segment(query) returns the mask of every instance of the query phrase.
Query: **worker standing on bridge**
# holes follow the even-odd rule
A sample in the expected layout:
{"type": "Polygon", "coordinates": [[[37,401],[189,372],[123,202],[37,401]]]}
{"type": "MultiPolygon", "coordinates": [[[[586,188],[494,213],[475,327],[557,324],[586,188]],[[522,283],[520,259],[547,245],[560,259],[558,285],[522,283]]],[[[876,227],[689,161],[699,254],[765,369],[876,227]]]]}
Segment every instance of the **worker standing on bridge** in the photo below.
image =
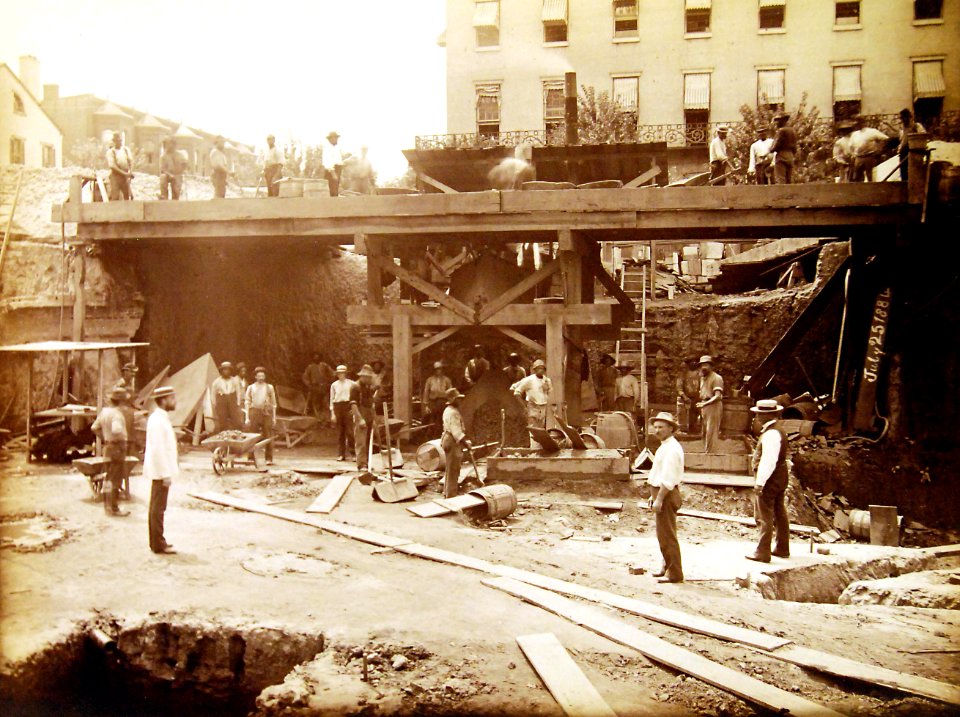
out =
{"type": "Polygon", "coordinates": [[[163,140],[163,153],[160,163],[160,200],[179,200],[183,185],[184,163],[182,157],[177,151],[174,137],[168,137],[163,140]]]}
{"type": "Polygon", "coordinates": [[[339,133],[332,131],[327,135],[326,140],[322,145],[322,150],[321,161],[325,176],[328,182],[330,196],[333,197],[339,196],[339,187],[345,159],[341,150],[338,146],[339,133]]]}
{"type": "Polygon", "coordinates": [[[727,151],[726,140],[728,129],[727,125],[722,125],[717,128],[716,135],[709,145],[710,177],[710,184],[722,185],[726,183],[726,179],[720,179],[728,170],[729,164],[729,160],[727,151]]]}
{"type": "Polygon", "coordinates": [[[779,113],[774,119],[777,131],[771,151],[775,153],[774,168],[775,184],[787,184],[792,183],[795,158],[798,142],[797,134],[793,127],[786,125],[791,115],[788,113],[779,113]]]}
{"type": "Polygon", "coordinates": [[[229,166],[227,157],[225,151],[225,140],[222,136],[218,136],[215,141],[214,146],[209,155],[209,161],[211,169],[211,178],[214,188],[214,198],[225,198],[226,186],[229,166]]]}
{"type": "Polygon", "coordinates": [[[471,444],[466,437],[463,419],[459,408],[460,402],[464,397],[456,388],[452,387],[445,392],[446,406],[443,411],[442,417],[443,431],[441,439],[441,447],[444,452],[445,463],[444,472],[444,498],[451,498],[457,496],[462,456],[461,447],[470,448],[471,444]]]}
{"type": "Polygon", "coordinates": [[[854,127],[854,123],[848,120],[844,120],[837,124],[837,132],[839,135],[835,141],[833,147],[833,158],[836,165],[837,173],[838,177],[837,181],[843,183],[850,182],[853,162],[854,158],[851,147],[851,133],[854,127]]]}
{"type": "Polygon", "coordinates": [[[533,374],[527,376],[516,383],[511,388],[512,392],[525,403],[527,419],[527,425],[533,427],[546,428],[547,408],[549,397],[552,391],[552,383],[550,378],[545,376],[545,364],[543,360],[537,359],[532,365],[533,374]]]}
{"type": "Polygon", "coordinates": [[[722,377],[713,368],[713,360],[711,356],[705,355],[700,357],[699,364],[700,379],[699,384],[699,396],[700,400],[696,405],[700,409],[703,421],[704,449],[706,453],[717,453],[719,448],[719,433],[723,410],[722,402],[724,386],[722,377]]]}
{"type": "Polygon", "coordinates": [[[772,164],[774,157],[771,153],[771,148],[773,144],[773,139],[769,137],[769,128],[761,127],[757,132],[757,139],[751,145],[749,151],[748,177],[752,178],[758,185],[769,185],[771,181],[772,164]]]}
{"type": "Polygon", "coordinates": [[[109,201],[117,201],[121,199],[132,200],[131,184],[133,176],[133,156],[129,147],[123,144],[123,135],[119,132],[112,132],[112,146],[106,151],[106,162],[110,171],[109,184],[109,201]]]}
{"type": "Polygon", "coordinates": [[[279,181],[282,177],[282,169],[284,161],[284,153],[279,147],[275,145],[275,137],[271,134],[266,137],[267,147],[263,154],[263,175],[267,190],[268,197],[279,197],[279,181]]]}

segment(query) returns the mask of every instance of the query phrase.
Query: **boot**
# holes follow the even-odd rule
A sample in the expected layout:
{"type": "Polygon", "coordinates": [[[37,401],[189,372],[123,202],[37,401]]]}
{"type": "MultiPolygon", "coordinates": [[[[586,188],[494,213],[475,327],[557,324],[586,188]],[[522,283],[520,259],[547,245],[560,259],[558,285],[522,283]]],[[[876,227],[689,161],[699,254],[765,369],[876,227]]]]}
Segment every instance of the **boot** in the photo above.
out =
{"type": "Polygon", "coordinates": [[[124,510],[120,510],[118,502],[118,489],[111,484],[111,489],[104,494],[104,505],[106,513],[113,516],[128,516],[129,512],[124,510]]]}

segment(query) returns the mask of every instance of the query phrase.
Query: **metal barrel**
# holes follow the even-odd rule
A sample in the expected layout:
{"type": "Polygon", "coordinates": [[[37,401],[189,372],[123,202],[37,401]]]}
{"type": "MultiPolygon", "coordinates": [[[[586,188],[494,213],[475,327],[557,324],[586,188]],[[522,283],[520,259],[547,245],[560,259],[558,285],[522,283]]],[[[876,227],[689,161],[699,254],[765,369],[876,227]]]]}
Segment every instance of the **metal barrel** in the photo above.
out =
{"type": "Polygon", "coordinates": [[[494,520],[506,517],[512,514],[517,509],[517,499],[514,490],[511,486],[503,484],[495,484],[471,491],[470,494],[483,498],[486,502],[488,520],[494,520]]]}

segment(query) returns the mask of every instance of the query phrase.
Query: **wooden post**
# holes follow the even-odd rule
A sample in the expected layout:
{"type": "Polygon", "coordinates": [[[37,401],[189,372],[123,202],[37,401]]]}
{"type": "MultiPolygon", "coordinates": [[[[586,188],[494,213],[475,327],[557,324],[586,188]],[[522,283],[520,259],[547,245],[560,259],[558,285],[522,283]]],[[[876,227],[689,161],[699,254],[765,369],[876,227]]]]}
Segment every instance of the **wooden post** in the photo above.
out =
{"type": "Polygon", "coordinates": [[[657,248],[657,240],[651,240],[649,244],[650,258],[649,267],[650,265],[650,292],[649,297],[651,301],[656,300],[656,286],[657,282],[656,271],[657,262],[656,258],[657,248]]]}
{"type": "MultiPolygon", "coordinates": [[[[71,277],[74,293],[72,340],[81,343],[84,339],[85,311],[85,255],[84,250],[81,246],[76,252],[71,263],[71,277]]],[[[83,366],[83,352],[75,352],[73,364],[73,394],[79,398],[81,394],[83,366]]]]}
{"type": "Polygon", "coordinates": [[[564,92],[565,100],[565,134],[566,144],[571,145],[579,145],[578,113],[578,106],[577,77],[575,72],[565,72],[564,92]]]}
{"type": "MultiPolygon", "coordinates": [[[[103,350],[97,350],[97,370],[98,374],[97,385],[97,412],[98,416],[102,412],[104,405],[103,374],[103,350]]],[[[102,456],[102,442],[99,436],[96,439],[96,456],[102,456]]]]}
{"type": "Polygon", "coordinates": [[[908,193],[908,202],[915,204],[923,204],[925,200],[927,169],[927,143],[930,136],[926,133],[911,133],[907,135],[908,147],[908,175],[907,179],[908,193]]]}
{"type": "Polygon", "coordinates": [[[74,176],[70,178],[69,187],[68,202],[78,205],[82,203],[82,196],[83,178],[79,176],[74,176]]]}
{"type": "Polygon", "coordinates": [[[549,315],[546,320],[546,375],[551,379],[552,391],[548,404],[547,426],[549,427],[554,424],[552,412],[562,407],[565,400],[565,352],[563,332],[563,318],[559,315],[549,315]]]}
{"type": "Polygon", "coordinates": [[[393,391],[394,417],[403,421],[405,426],[404,432],[410,428],[412,418],[413,360],[413,341],[410,315],[397,313],[392,318],[393,366],[393,391]]]}
{"type": "Polygon", "coordinates": [[[68,402],[69,394],[69,352],[62,352],[61,356],[63,364],[62,375],[62,403],[65,404],[68,402]]]}
{"type": "Polygon", "coordinates": [[[26,355],[27,359],[27,386],[26,409],[26,437],[27,459],[28,463],[32,462],[32,416],[33,394],[32,384],[33,382],[33,354],[28,352],[26,355]]]}
{"type": "Polygon", "coordinates": [[[382,278],[382,271],[380,267],[380,262],[382,257],[381,250],[381,245],[379,241],[370,237],[366,237],[367,265],[367,284],[368,304],[372,306],[383,306],[384,302],[382,278]]]}

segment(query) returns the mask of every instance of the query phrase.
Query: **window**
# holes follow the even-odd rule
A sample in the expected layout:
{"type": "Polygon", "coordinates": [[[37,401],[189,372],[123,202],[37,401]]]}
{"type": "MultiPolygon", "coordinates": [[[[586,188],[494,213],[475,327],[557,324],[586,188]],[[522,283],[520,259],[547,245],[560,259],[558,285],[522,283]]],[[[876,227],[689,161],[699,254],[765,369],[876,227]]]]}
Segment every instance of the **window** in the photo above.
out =
{"type": "Polygon", "coordinates": [[[938,20],[942,19],[942,0],[914,0],[914,20],[938,20]]]}
{"type": "Polygon", "coordinates": [[[619,111],[629,113],[636,113],[638,109],[639,83],[639,77],[635,76],[628,77],[619,77],[613,78],[613,97],[615,105],[619,111]]]}
{"type": "Polygon", "coordinates": [[[56,148],[52,145],[46,144],[42,144],[42,166],[47,168],[52,167],[56,167],[56,148]]]}
{"type": "Polygon", "coordinates": [[[685,136],[688,144],[704,144],[707,140],[706,126],[709,121],[710,109],[711,73],[686,73],[684,77],[684,108],[685,136]]]}
{"type": "Polygon", "coordinates": [[[861,21],[860,16],[860,1],[838,0],[835,5],[835,25],[839,26],[852,25],[859,25],[861,21]]]}
{"type": "Polygon", "coordinates": [[[477,103],[476,101],[478,134],[488,137],[498,137],[500,129],[500,84],[479,86],[477,90],[477,103]]]}
{"type": "Polygon", "coordinates": [[[614,0],[613,5],[614,31],[614,38],[620,39],[625,38],[636,38],[639,36],[638,29],[638,4],[637,0],[614,0]]]}
{"type": "Polygon", "coordinates": [[[499,16],[499,0],[476,2],[473,23],[476,34],[476,47],[498,47],[500,43],[499,16]]]}
{"type": "Polygon", "coordinates": [[[25,106],[22,97],[18,93],[14,92],[13,95],[13,111],[15,114],[24,115],[26,114],[25,110],[25,106]]]}
{"type": "Polygon", "coordinates": [[[771,109],[782,109],[785,98],[785,70],[782,69],[758,70],[758,89],[757,102],[758,106],[765,106],[771,109]]]}
{"type": "Polygon", "coordinates": [[[710,32],[711,7],[711,0],[685,0],[685,30],[686,34],[702,34],[710,32]]]}
{"type": "Polygon", "coordinates": [[[568,0],[543,0],[542,13],[542,19],[544,35],[544,43],[565,43],[568,39],[568,0]]]}
{"type": "Polygon", "coordinates": [[[562,81],[544,81],[543,86],[544,108],[543,112],[545,128],[548,135],[555,131],[563,123],[565,116],[565,93],[564,82],[562,81]]]}
{"type": "Polygon", "coordinates": [[[833,115],[835,121],[854,118],[861,113],[861,65],[849,65],[847,66],[834,66],[833,71],[833,115]]]}
{"type": "Polygon", "coordinates": [[[9,164],[21,165],[25,164],[25,140],[17,137],[11,137],[9,145],[9,164]]]}
{"type": "Polygon", "coordinates": [[[785,25],[785,10],[786,0],[759,0],[759,26],[761,30],[783,29],[785,25]]]}
{"type": "Polygon", "coordinates": [[[918,121],[926,125],[933,124],[942,112],[946,87],[943,72],[943,63],[942,59],[915,61],[913,65],[914,79],[913,83],[914,113],[918,121]]]}

